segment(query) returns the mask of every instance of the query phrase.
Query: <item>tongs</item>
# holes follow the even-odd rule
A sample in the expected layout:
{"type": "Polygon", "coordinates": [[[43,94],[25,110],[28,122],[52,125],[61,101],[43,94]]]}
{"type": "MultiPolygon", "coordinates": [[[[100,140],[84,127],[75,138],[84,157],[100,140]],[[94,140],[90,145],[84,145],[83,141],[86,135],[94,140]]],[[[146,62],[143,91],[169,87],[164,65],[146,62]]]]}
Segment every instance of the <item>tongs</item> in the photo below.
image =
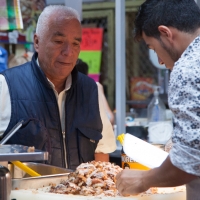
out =
{"type": "Polygon", "coordinates": [[[24,121],[22,120],[18,122],[8,133],[0,142],[0,145],[4,145],[14,134],[22,125],[24,121]]]}
{"type": "MultiPolygon", "coordinates": [[[[22,163],[23,162],[17,161],[9,161],[24,171],[28,174],[33,177],[40,176],[42,176],[27,166],[22,163]]],[[[8,133],[0,142],[0,145],[4,145],[16,132],[23,124],[24,121],[22,120],[18,122],[8,133]]]]}

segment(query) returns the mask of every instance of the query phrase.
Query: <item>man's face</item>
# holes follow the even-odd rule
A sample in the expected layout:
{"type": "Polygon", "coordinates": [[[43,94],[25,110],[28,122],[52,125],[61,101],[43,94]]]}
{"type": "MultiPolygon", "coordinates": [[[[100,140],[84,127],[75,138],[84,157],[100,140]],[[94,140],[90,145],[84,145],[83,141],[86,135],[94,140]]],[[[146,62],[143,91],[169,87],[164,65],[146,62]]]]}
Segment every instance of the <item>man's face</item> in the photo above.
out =
{"type": "Polygon", "coordinates": [[[166,68],[170,69],[171,71],[173,68],[174,64],[179,58],[178,52],[174,49],[172,47],[166,40],[165,42],[161,39],[163,38],[157,39],[153,37],[147,37],[143,31],[143,38],[148,48],[154,50],[156,53],[158,57],[158,62],[161,64],[165,64],[166,68]]]}
{"type": "Polygon", "coordinates": [[[80,51],[80,46],[82,34],[80,22],[76,19],[64,19],[64,17],[59,17],[53,16],[48,25],[49,29],[45,30],[43,36],[34,35],[34,42],[35,48],[38,53],[38,58],[40,66],[44,72],[47,77],[51,80],[64,80],[70,74],[74,67],[78,58],[80,51]]]}

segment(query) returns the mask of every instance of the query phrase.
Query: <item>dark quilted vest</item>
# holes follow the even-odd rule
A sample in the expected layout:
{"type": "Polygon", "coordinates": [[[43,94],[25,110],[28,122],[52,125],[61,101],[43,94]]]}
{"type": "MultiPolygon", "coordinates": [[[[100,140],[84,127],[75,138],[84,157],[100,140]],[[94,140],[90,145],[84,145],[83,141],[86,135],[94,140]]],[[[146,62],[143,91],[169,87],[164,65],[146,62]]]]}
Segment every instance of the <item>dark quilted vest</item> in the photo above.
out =
{"type": "MultiPolygon", "coordinates": [[[[35,53],[31,62],[7,70],[2,73],[5,77],[8,85],[11,99],[11,119],[5,134],[6,135],[16,123],[22,119],[24,120],[24,124],[12,137],[8,142],[8,144],[19,144],[29,146],[35,146],[36,149],[44,150],[49,152],[49,159],[47,163],[56,166],[65,167],[64,150],[61,126],[58,107],[56,97],[43,72],[38,66],[36,62],[37,54],[35,53]]],[[[98,92],[96,84],[92,79],[80,73],[75,68],[72,72],[72,85],[69,91],[68,89],[65,105],[65,129],[66,137],[65,139],[67,155],[66,159],[68,164],[68,168],[75,169],[80,163],[94,160],[94,153],[98,142],[102,137],[102,124],[100,116],[98,101],[98,92]]]]}

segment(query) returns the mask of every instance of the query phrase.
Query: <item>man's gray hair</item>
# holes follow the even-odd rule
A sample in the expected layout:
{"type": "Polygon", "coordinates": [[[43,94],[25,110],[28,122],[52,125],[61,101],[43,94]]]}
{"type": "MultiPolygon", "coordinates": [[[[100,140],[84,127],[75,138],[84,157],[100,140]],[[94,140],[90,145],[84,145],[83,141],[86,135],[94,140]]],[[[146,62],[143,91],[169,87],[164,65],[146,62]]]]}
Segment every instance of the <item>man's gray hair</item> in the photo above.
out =
{"type": "Polygon", "coordinates": [[[59,13],[59,15],[67,19],[76,19],[80,22],[81,22],[80,17],[77,11],[74,9],[73,8],[61,5],[50,5],[46,7],[45,8],[40,15],[38,19],[37,25],[36,28],[36,34],[42,37],[46,29],[47,31],[49,27],[49,19],[50,19],[52,14],[57,13],[59,13]]]}

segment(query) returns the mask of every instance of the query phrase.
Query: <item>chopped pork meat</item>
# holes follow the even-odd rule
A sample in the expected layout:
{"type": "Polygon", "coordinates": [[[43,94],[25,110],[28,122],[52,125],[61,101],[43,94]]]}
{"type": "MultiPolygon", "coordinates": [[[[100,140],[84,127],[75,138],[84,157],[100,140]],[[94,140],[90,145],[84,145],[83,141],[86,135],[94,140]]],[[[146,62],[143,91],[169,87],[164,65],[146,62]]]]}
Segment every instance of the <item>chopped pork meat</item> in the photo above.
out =
{"type": "Polygon", "coordinates": [[[118,192],[116,188],[116,182],[115,178],[117,174],[121,171],[122,171],[122,168],[109,162],[101,162],[94,161],[87,163],[83,163],[77,167],[76,171],[71,173],[69,173],[67,180],[63,180],[59,185],[55,186],[51,186],[50,192],[54,193],[67,194],[77,194],[87,196],[99,196],[97,195],[106,196],[115,196],[119,193],[118,192]]]}

